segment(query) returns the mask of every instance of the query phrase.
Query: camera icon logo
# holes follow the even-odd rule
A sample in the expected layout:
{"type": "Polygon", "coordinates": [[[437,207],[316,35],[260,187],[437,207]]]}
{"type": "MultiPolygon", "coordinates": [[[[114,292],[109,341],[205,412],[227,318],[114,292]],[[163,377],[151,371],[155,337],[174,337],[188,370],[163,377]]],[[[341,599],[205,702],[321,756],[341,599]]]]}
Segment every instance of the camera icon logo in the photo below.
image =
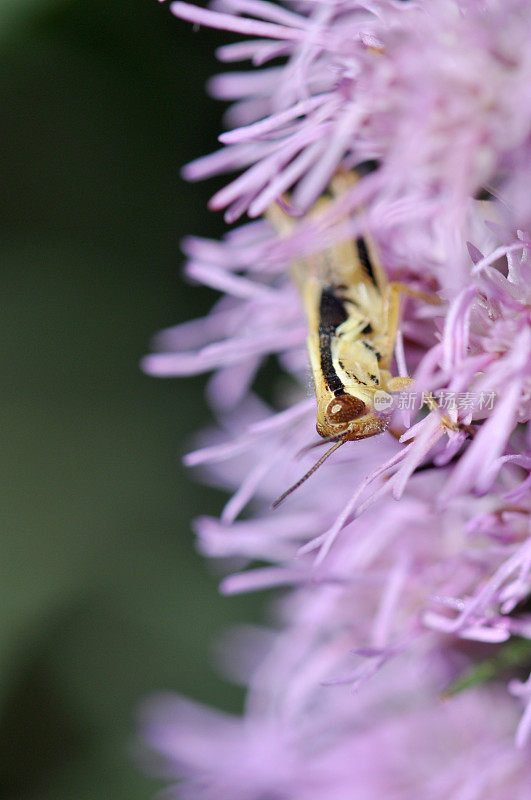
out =
{"type": "Polygon", "coordinates": [[[382,390],[377,390],[374,395],[373,404],[375,411],[382,413],[388,412],[392,408],[393,404],[393,396],[382,390]]]}

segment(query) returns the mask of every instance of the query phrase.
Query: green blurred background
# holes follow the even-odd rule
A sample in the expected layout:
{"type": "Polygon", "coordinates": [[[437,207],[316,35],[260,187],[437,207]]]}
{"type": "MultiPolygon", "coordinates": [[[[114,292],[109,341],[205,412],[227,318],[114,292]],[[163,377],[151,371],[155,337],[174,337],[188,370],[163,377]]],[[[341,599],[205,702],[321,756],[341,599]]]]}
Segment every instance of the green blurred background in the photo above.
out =
{"type": "Polygon", "coordinates": [[[180,282],[179,239],[188,232],[219,235],[223,222],[204,208],[216,185],[187,186],[179,179],[179,168],[188,160],[214,148],[223,108],[205,97],[204,80],[217,69],[212,51],[225,37],[180,23],[156,0],[2,0],[0,19],[0,84],[2,209],[0,216],[3,285],[2,342],[2,574],[0,582],[1,688],[0,800],[148,799],[160,784],[143,777],[133,761],[134,711],[139,701],[152,691],[168,688],[229,709],[239,706],[239,692],[216,677],[210,653],[216,634],[233,621],[254,617],[258,600],[219,598],[214,574],[195,552],[189,521],[198,512],[217,513],[222,496],[193,484],[179,463],[188,435],[209,416],[201,400],[204,379],[161,381],[143,376],[137,365],[158,328],[206,312],[214,295],[180,282]]]}

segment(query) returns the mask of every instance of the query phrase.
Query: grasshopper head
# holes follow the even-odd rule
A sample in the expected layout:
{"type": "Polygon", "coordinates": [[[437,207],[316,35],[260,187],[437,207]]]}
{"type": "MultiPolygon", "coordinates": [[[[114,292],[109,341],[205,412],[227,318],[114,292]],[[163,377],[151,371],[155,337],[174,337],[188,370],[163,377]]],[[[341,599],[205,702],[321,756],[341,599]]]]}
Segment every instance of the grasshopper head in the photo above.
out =
{"type": "Polygon", "coordinates": [[[324,438],[332,437],[343,438],[347,441],[362,439],[384,432],[389,422],[383,417],[376,415],[370,406],[358,397],[345,393],[329,400],[325,408],[318,413],[317,432],[324,438]]]}

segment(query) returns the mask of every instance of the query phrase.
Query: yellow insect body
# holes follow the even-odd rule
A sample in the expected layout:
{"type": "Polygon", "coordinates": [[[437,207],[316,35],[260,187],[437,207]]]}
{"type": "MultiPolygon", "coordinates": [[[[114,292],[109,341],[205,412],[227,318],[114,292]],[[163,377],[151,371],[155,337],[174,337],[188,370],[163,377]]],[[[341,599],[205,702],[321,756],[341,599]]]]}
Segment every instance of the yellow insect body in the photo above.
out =
{"type": "MultiPolygon", "coordinates": [[[[367,236],[354,241],[348,240],[337,243],[315,256],[297,261],[292,266],[293,277],[300,290],[308,322],[308,347],[317,401],[317,431],[323,437],[342,442],[366,438],[381,433],[387,426],[387,417],[374,409],[375,395],[385,403],[385,392],[394,391],[409,384],[410,378],[392,378],[389,368],[392,358],[398,318],[399,288],[389,282],[377,259],[374,246],[367,236]]],[[[277,206],[270,209],[269,217],[280,232],[289,233],[295,227],[292,219],[277,206]]],[[[355,177],[343,175],[335,178],[330,190],[336,195],[343,192],[347,181],[351,184],[355,177]]],[[[309,219],[318,217],[329,205],[329,201],[321,199],[309,214],[309,219]]]]}

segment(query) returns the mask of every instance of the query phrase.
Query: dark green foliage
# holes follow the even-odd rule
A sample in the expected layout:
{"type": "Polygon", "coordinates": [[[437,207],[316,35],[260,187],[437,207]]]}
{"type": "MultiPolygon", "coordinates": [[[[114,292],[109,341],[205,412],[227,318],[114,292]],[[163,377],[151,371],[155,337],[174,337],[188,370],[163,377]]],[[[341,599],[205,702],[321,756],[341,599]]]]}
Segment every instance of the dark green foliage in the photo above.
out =
{"type": "Polygon", "coordinates": [[[224,599],[217,594],[217,579],[195,552],[190,520],[195,513],[217,513],[223,497],[192,483],[179,462],[190,433],[205,422],[209,412],[201,403],[204,381],[159,381],[142,376],[137,365],[156,329],[207,311],[214,295],[181,283],[178,240],[189,232],[218,235],[222,219],[205,213],[206,199],[216,186],[186,186],[177,175],[184,162],[214,148],[222,107],[204,98],[204,81],[216,68],[212,53],[218,40],[212,32],[195,34],[154,0],[43,0],[20,3],[20,16],[11,0],[9,22],[0,31],[0,105],[2,118],[0,243],[2,271],[2,458],[0,616],[1,723],[0,794],[1,800],[136,800],[151,797],[155,784],[142,777],[133,760],[134,709],[146,693],[167,688],[228,708],[238,707],[240,692],[217,679],[211,664],[210,649],[217,633],[232,621],[249,618],[258,600],[224,599]]]}

